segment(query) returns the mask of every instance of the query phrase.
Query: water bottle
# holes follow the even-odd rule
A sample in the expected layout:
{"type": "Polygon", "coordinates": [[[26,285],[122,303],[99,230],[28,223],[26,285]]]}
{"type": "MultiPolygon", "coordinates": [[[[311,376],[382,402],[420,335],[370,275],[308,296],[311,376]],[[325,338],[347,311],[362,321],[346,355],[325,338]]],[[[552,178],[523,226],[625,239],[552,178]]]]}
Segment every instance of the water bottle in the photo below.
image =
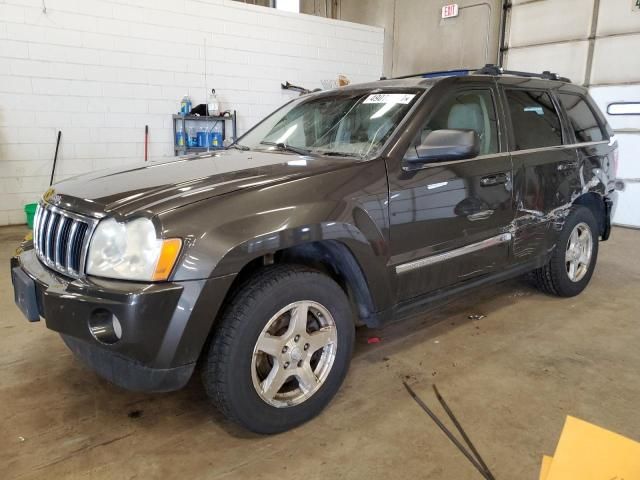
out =
{"type": "Polygon", "coordinates": [[[197,146],[200,147],[207,147],[206,134],[206,127],[202,126],[198,129],[197,134],[197,146]]]}
{"type": "Polygon", "coordinates": [[[185,145],[185,137],[183,129],[182,121],[179,121],[176,128],[176,138],[175,140],[176,146],[180,147],[184,147],[185,145]]]}
{"type": "Polygon", "coordinates": [[[180,104],[180,114],[183,115],[188,115],[191,111],[191,105],[192,105],[190,97],[186,93],[182,98],[180,104]]]}
{"type": "Polygon", "coordinates": [[[198,146],[197,139],[197,134],[196,130],[192,125],[188,130],[188,146],[191,147],[196,147],[198,146]]]}
{"type": "Polygon", "coordinates": [[[208,108],[208,115],[213,116],[217,116],[220,114],[220,110],[219,105],[216,94],[215,93],[215,89],[211,89],[211,95],[210,93],[207,106],[208,108]]]}
{"type": "Polygon", "coordinates": [[[216,127],[212,133],[213,134],[212,139],[212,147],[215,148],[222,148],[223,146],[223,138],[221,130],[217,128],[216,127]]]}

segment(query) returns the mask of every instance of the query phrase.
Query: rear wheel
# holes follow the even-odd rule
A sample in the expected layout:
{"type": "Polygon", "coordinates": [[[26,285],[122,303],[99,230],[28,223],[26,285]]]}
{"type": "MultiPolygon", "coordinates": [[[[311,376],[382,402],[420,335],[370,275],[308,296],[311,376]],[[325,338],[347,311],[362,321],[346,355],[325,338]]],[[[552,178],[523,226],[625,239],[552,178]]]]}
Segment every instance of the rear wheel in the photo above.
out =
{"type": "Polygon", "coordinates": [[[345,293],[332,279],[318,272],[301,267],[277,266],[266,269],[244,286],[226,310],[219,322],[209,349],[203,373],[205,389],[214,403],[227,417],[248,429],[260,433],[276,433],[290,429],[316,416],[328,403],[338,390],[347,372],[353,348],[354,328],[351,309],[345,293]]]}
{"type": "Polygon", "coordinates": [[[542,291],[564,297],[574,296],[582,292],[589,282],[596,265],[599,244],[598,239],[598,224],[592,213],[588,208],[581,206],[574,206],[567,217],[553,253],[548,263],[531,274],[534,284],[542,291]]]}

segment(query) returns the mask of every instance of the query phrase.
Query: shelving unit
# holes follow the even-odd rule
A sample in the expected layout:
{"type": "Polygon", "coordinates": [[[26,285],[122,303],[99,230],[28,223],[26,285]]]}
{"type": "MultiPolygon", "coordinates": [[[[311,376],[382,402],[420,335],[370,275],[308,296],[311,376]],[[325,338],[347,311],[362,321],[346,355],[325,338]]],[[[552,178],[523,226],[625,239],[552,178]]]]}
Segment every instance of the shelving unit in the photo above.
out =
{"type": "Polygon", "coordinates": [[[237,118],[235,109],[230,116],[208,116],[186,115],[176,114],[172,115],[173,127],[174,151],[174,156],[179,156],[191,153],[196,153],[222,149],[224,141],[228,138],[235,142],[237,139],[237,118]],[[207,125],[207,129],[216,128],[220,124],[223,141],[219,147],[209,146],[188,146],[188,128],[194,126],[198,130],[203,123],[207,125]],[[181,124],[185,139],[185,145],[177,145],[177,126],[181,124]],[[231,122],[231,135],[228,136],[227,122],[231,122]]]}

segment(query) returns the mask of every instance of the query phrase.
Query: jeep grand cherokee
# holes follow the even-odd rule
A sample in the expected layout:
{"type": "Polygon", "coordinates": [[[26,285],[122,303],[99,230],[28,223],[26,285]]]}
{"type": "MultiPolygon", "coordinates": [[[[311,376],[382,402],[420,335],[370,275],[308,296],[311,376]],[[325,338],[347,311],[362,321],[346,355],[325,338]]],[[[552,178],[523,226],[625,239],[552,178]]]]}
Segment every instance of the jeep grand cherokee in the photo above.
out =
{"type": "Polygon", "coordinates": [[[166,391],[183,388],[200,361],[205,389],[215,405],[229,418],[255,432],[272,433],[287,430],[316,416],[338,391],[349,367],[356,325],[373,327],[418,313],[433,302],[487,283],[527,274],[546,292],[561,296],[575,296],[587,286],[595,268],[599,241],[609,238],[618,147],[609,127],[585,89],[555,75],[510,73],[490,66],[478,72],[426,75],[363,84],[302,96],[281,107],[226,150],[118,172],[99,172],[60,182],[40,199],[32,239],[11,262],[16,301],[29,321],[45,319],[47,327],[59,333],[73,353],[106,379],[129,390],[166,391]]]}

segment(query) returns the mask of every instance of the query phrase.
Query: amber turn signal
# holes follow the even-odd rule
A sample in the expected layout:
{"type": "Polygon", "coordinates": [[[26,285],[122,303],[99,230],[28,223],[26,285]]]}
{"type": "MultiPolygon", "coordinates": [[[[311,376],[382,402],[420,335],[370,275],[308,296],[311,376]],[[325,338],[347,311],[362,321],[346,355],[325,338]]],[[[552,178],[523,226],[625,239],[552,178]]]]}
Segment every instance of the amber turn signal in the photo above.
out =
{"type": "Polygon", "coordinates": [[[173,238],[175,239],[167,239],[163,240],[163,244],[153,277],[153,281],[166,281],[172,270],[180,252],[182,243],[181,239],[173,238]]]}

